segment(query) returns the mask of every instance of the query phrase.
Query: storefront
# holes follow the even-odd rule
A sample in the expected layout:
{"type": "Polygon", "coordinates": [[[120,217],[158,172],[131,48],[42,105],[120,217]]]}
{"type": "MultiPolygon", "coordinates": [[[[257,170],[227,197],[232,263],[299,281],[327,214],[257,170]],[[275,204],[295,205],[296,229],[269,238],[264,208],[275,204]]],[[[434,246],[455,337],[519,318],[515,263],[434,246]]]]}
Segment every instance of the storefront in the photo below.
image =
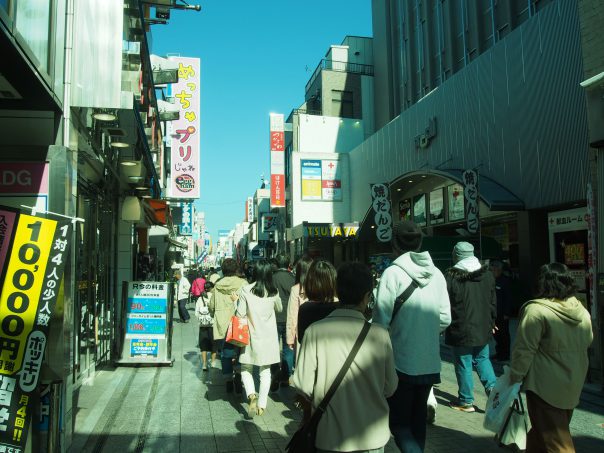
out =
{"type": "Polygon", "coordinates": [[[339,224],[313,223],[303,222],[302,224],[291,230],[288,240],[290,245],[290,253],[294,262],[302,256],[306,254],[314,258],[318,258],[325,259],[333,263],[336,267],[343,262],[354,259],[356,255],[356,239],[359,228],[358,223],[343,223],[339,224]]]}

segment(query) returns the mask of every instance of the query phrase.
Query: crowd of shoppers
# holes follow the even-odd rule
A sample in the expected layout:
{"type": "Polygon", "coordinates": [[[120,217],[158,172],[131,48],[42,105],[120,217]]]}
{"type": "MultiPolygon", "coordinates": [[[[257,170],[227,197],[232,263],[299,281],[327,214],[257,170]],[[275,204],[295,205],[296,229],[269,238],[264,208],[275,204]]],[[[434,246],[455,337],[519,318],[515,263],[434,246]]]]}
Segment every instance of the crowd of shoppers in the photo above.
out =
{"type": "Polygon", "coordinates": [[[270,391],[276,391],[279,385],[292,385],[298,395],[296,402],[303,410],[307,422],[320,405],[357,341],[361,345],[318,422],[315,444],[318,451],[382,452],[391,435],[402,452],[421,452],[425,450],[427,423],[435,418],[428,410],[436,406],[432,388],[440,382],[441,360],[441,333],[451,350],[458,387],[457,399],[449,403],[452,408],[465,413],[474,413],[473,368],[488,396],[496,382],[489,342],[494,337],[497,345],[495,359],[510,362],[512,381],[522,383],[532,427],[528,435],[527,452],[574,451],[569,425],[588,369],[587,350],[593,338],[589,313],[575,297],[576,290],[572,274],[562,263],[545,264],[538,274],[536,295],[517,310],[509,278],[505,274],[502,260],[480,263],[470,242],[459,241],[452,250],[452,266],[443,273],[434,264],[429,252],[421,251],[422,231],[413,221],[394,223],[392,245],[394,261],[379,276],[362,263],[344,263],[337,270],[329,261],[302,256],[293,267],[285,254],[270,260],[259,260],[241,270],[234,259],[223,259],[221,272],[193,276],[191,286],[177,269],[177,302],[180,319],[188,323],[186,301],[189,291],[196,302],[202,369],[207,372],[209,363],[215,367],[217,352],[228,393],[237,388],[237,378],[243,383],[249,417],[263,415],[268,405],[270,391]],[[249,344],[239,347],[224,340],[233,315],[248,320],[249,344]],[[510,338],[509,319],[519,313],[520,320],[515,341],[510,338]],[[253,375],[256,367],[260,379],[257,391],[253,375]]]}

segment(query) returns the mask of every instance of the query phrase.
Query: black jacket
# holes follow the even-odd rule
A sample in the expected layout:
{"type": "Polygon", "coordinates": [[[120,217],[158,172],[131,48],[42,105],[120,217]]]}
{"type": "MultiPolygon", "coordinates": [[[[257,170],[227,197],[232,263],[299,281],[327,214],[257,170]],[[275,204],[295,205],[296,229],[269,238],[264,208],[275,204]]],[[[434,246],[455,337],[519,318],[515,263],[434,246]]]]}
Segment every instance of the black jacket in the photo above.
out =
{"type": "Polygon", "coordinates": [[[285,269],[279,269],[273,273],[273,283],[276,287],[279,293],[283,308],[281,312],[276,314],[277,322],[286,322],[287,316],[287,307],[292,287],[295,283],[295,278],[292,273],[285,269]]]}
{"type": "Polygon", "coordinates": [[[474,347],[487,345],[491,337],[497,313],[497,303],[494,277],[487,267],[483,266],[478,271],[470,272],[454,268],[448,269],[445,274],[451,307],[452,321],[445,334],[446,345],[474,347]]]}

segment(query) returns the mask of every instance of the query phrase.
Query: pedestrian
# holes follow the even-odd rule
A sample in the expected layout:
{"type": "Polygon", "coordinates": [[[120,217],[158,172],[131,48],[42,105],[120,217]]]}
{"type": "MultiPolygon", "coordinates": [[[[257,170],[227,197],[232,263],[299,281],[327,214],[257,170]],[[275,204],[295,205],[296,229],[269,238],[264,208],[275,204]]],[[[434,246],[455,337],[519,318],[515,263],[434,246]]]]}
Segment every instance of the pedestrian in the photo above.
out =
{"type": "Polygon", "coordinates": [[[288,348],[295,352],[298,343],[297,332],[298,315],[300,306],[308,300],[304,291],[304,285],[307,273],[313,260],[310,256],[305,255],[297,261],[295,272],[295,283],[291,290],[290,297],[287,306],[286,339],[288,348]]]}
{"type": "Polygon", "coordinates": [[[337,272],[333,265],[329,262],[325,260],[316,260],[310,266],[304,282],[304,292],[309,302],[300,306],[298,316],[298,329],[297,336],[299,342],[302,342],[304,334],[307,328],[314,322],[324,318],[337,308],[336,283],[337,272]]]}
{"type": "Polygon", "coordinates": [[[208,279],[211,283],[215,284],[217,280],[221,278],[221,277],[217,269],[211,266],[208,279]]]}
{"type": "Polygon", "coordinates": [[[502,261],[498,260],[492,260],[489,264],[490,270],[495,278],[497,306],[496,329],[494,336],[496,344],[496,353],[495,358],[499,361],[508,361],[510,357],[510,335],[509,322],[512,310],[512,305],[510,289],[510,279],[504,274],[503,270],[504,265],[502,261]]]}
{"type": "Polygon", "coordinates": [[[182,269],[177,269],[174,274],[177,281],[177,293],[176,297],[179,316],[181,323],[189,323],[190,316],[187,310],[186,305],[189,299],[189,295],[191,286],[187,278],[183,277],[182,269]]]}
{"type": "Polygon", "coordinates": [[[211,364],[209,365],[214,366],[216,362],[216,357],[218,348],[214,339],[213,330],[214,320],[209,311],[207,297],[204,291],[196,300],[195,314],[199,322],[199,330],[198,341],[202,362],[202,371],[208,371],[208,353],[210,353],[211,364]]]}
{"type": "Polygon", "coordinates": [[[451,308],[452,321],[445,334],[445,343],[452,347],[455,371],[458,385],[458,400],[451,403],[451,408],[465,412],[474,412],[473,371],[474,365],[487,396],[495,384],[496,379],[489,353],[489,340],[495,331],[496,305],[495,279],[487,266],[483,266],[474,255],[473,244],[463,241],[454,245],[453,256],[454,266],[445,272],[451,308]]]}
{"type": "Polygon", "coordinates": [[[396,390],[398,381],[395,369],[391,343],[387,330],[376,324],[368,324],[364,314],[372,298],[372,277],[368,268],[362,263],[343,263],[337,271],[337,292],[340,302],[337,307],[323,319],[315,322],[307,329],[301,345],[298,363],[293,378],[293,385],[301,396],[310,403],[311,411],[316,411],[342,367],[365,325],[370,326],[367,335],[322,416],[318,425],[315,443],[318,452],[382,452],[390,437],[388,422],[388,404],[386,399],[396,390]]]}
{"type": "Polygon", "coordinates": [[[433,385],[440,382],[441,361],[439,335],[452,322],[446,282],[442,273],[434,264],[428,251],[419,252],[422,242],[421,229],[411,221],[395,222],[393,227],[392,248],[397,258],[382,274],[377,291],[377,300],[372,321],[389,329],[398,380],[397,390],[388,401],[390,409],[390,429],[400,450],[404,452],[419,452],[424,450],[426,438],[426,427],[429,396],[433,385]]]}
{"type": "Polygon", "coordinates": [[[237,276],[238,267],[236,261],[231,258],[225,258],[222,263],[222,267],[223,277],[216,280],[209,303],[209,310],[214,319],[213,334],[215,339],[220,340],[221,348],[221,360],[222,372],[225,382],[227,392],[232,392],[234,388],[234,373],[233,362],[236,357],[237,352],[237,348],[233,345],[224,341],[230,321],[235,312],[235,305],[232,296],[238,292],[240,288],[247,284],[246,280],[237,276]]]}
{"type": "Polygon", "coordinates": [[[248,413],[250,417],[263,414],[267,406],[268,395],[271,383],[271,365],[280,362],[280,351],[277,333],[277,323],[275,313],[282,310],[281,300],[277,289],[273,283],[274,267],[266,260],[259,260],[254,267],[254,283],[244,286],[239,293],[239,297],[237,309],[238,316],[247,317],[249,326],[250,338],[249,344],[243,347],[239,359],[241,366],[241,377],[248,401],[248,413]],[[254,366],[259,367],[260,385],[257,394],[252,373],[254,366]]]}
{"type": "Polygon", "coordinates": [[[277,366],[273,368],[273,372],[275,381],[273,388],[280,382],[287,385],[293,371],[294,353],[287,345],[286,336],[287,309],[291,291],[295,281],[295,277],[289,269],[289,256],[282,254],[275,256],[274,263],[276,269],[273,275],[273,285],[277,288],[283,309],[277,315],[277,328],[282,352],[283,360],[281,363],[281,367],[277,366]]]}
{"type": "Polygon", "coordinates": [[[575,452],[569,428],[574,409],[578,404],[588,368],[588,348],[593,339],[592,327],[589,313],[575,296],[577,289],[574,278],[566,265],[559,263],[551,263],[541,266],[537,279],[537,298],[529,301],[521,307],[521,317],[512,354],[510,377],[513,382],[521,382],[526,395],[531,428],[527,437],[526,453],[541,452],[575,452]]]}
{"type": "Polygon", "coordinates": [[[191,294],[196,302],[200,296],[205,292],[205,286],[206,280],[202,273],[198,271],[195,271],[193,280],[191,284],[191,294]]]}

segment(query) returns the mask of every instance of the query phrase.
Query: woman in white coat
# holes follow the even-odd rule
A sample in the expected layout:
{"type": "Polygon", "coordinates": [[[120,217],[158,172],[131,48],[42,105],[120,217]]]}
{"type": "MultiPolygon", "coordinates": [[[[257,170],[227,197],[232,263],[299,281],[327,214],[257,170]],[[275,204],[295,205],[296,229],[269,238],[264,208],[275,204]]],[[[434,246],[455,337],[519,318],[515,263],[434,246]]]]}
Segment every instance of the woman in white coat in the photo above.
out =
{"type": "Polygon", "coordinates": [[[256,263],[254,270],[254,283],[244,286],[239,293],[239,300],[237,304],[237,312],[239,316],[247,316],[250,332],[250,344],[244,347],[239,358],[241,365],[241,376],[249,404],[248,413],[250,417],[263,414],[266,408],[271,382],[271,376],[270,365],[281,362],[275,312],[282,311],[282,304],[277,289],[273,283],[272,277],[274,270],[271,264],[265,260],[261,260],[256,263]],[[259,392],[257,394],[252,374],[253,366],[259,366],[260,383],[259,392]]]}

